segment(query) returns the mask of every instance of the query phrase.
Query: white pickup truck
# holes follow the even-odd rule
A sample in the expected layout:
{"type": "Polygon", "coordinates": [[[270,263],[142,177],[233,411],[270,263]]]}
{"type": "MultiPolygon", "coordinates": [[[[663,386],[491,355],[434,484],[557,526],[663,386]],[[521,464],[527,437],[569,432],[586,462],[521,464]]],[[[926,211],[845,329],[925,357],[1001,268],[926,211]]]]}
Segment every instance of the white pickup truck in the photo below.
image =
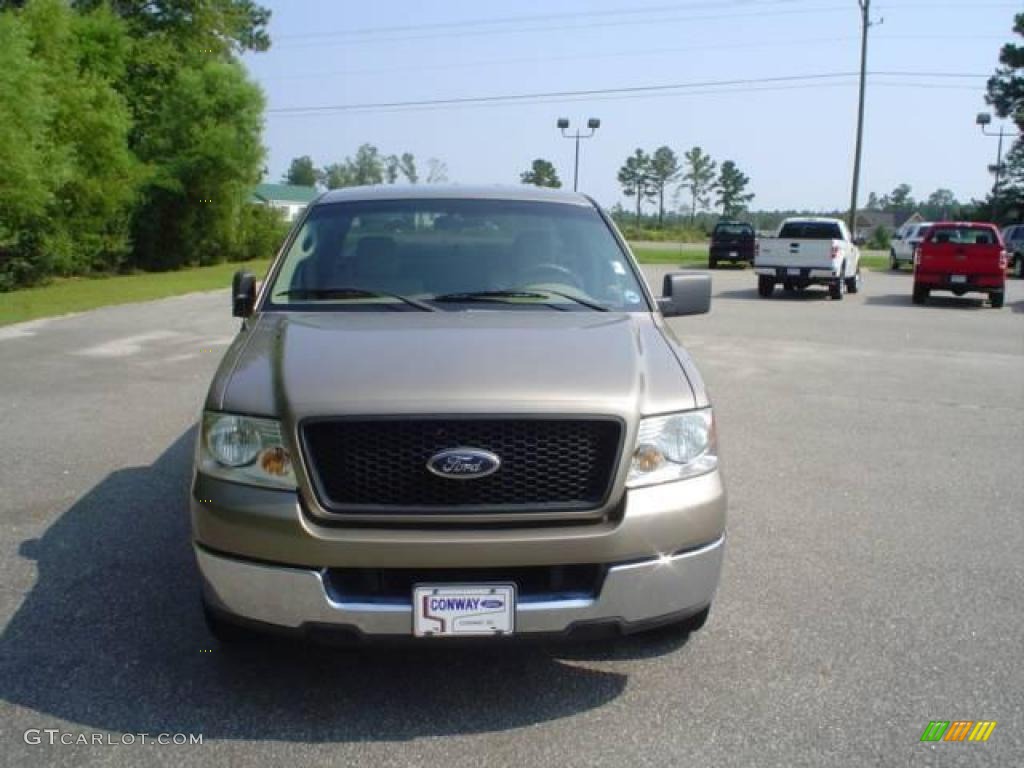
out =
{"type": "Polygon", "coordinates": [[[763,298],[771,297],[776,284],[781,284],[787,291],[799,291],[813,284],[827,285],[832,299],[842,299],[846,292],[857,293],[861,284],[859,249],[844,222],[833,218],[787,218],[782,224],[776,237],[760,239],[755,253],[754,270],[758,276],[758,292],[763,298]]]}

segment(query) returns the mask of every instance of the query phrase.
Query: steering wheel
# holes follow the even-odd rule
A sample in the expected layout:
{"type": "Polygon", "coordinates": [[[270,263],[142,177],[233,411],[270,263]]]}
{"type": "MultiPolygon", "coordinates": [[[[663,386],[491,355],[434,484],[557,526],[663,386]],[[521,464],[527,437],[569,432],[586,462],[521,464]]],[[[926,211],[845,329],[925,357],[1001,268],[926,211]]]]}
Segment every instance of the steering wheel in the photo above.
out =
{"type": "Polygon", "coordinates": [[[527,269],[525,282],[529,284],[548,282],[553,282],[572,286],[579,290],[584,290],[578,277],[568,267],[553,263],[541,263],[527,269]],[[546,274],[547,279],[543,279],[546,274]]]}

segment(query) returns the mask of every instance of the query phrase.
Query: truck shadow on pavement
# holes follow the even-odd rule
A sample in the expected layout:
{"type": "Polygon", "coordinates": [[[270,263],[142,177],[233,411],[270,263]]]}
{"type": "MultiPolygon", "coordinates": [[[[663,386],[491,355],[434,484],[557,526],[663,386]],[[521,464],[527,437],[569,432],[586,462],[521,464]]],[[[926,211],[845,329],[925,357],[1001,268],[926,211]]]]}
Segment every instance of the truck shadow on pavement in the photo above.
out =
{"type": "Polygon", "coordinates": [[[20,555],[36,562],[39,578],[0,637],[0,696],[11,703],[91,729],[141,733],[202,733],[208,739],[259,739],[315,742],[413,739],[424,736],[501,731],[565,717],[606,705],[624,691],[627,675],[588,667],[579,661],[635,658],[673,652],[685,644],[685,637],[635,638],[614,645],[569,646],[568,662],[558,659],[558,649],[530,646],[447,649],[408,648],[367,651],[316,647],[296,642],[273,641],[238,655],[220,649],[205,628],[199,606],[199,583],[190,547],[186,500],[194,430],[187,431],[150,466],[117,470],[75,503],[39,539],[22,542],[20,555]]]}
{"type": "MultiPolygon", "coordinates": [[[[921,308],[934,307],[968,310],[978,310],[991,308],[984,296],[970,296],[958,297],[950,295],[936,295],[929,297],[924,305],[920,305],[921,308]]],[[[918,307],[913,305],[911,295],[907,293],[874,295],[866,298],[864,303],[875,306],[918,307]]]]}
{"type": "Polygon", "coordinates": [[[802,291],[786,291],[777,287],[769,298],[764,298],[759,295],[756,284],[747,289],[727,290],[716,292],[713,298],[720,299],[729,299],[754,300],[762,302],[777,302],[782,301],[799,302],[826,301],[830,300],[828,292],[825,288],[814,286],[802,291]]]}

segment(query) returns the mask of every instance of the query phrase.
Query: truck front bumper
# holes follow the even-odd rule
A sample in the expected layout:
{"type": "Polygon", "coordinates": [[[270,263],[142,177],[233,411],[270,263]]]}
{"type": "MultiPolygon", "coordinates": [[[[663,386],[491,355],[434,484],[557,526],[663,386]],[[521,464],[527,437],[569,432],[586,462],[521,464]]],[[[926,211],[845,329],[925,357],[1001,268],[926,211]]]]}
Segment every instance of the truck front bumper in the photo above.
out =
{"type": "MultiPolygon", "coordinates": [[[[234,620],[302,633],[317,633],[335,631],[359,639],[411,637],[413,623],[411,597],[408,601],[359,602],[333,593],[325,578],[325,571],[249,562],[215,554],[196,545],[195,552],[202,576],[206,603],[218,613],[234,620]]],[[[719,580],[725,544],[725,536],[695,550],[609,566],[598,595],[591,597],[562,597],[519,602],[515,612],[515,635],[566,636],[595,625],[607,626],[624,634],[692,616],[711,604],[719,580]]]]}
{"type": "Polygon", "coordinates": [[[616,518],[578,525],[456,529],[363,528],[321,525],[304,512],[295,493],[248,487],[197,474],[192,501],[193,541],[207,605],[223,618],[300,632],[334,628],[362,637],[412,637],[412,591],[385,594],[346,588],[338,570],[384,578],[395,571],[413,572],[421,583],[437,582],[432,573],[447,572],[444,583],[457,571],[458,583],[493,582],[505,572],[587,566],[600,574],[588,589],[538,589],[517,601],[514,633],[530,635],[565,634],[587,624],[608,624],[627,632],[697,614],[711,603],[719,580],[724,550],[726,495],[718,470],[692,479],[626,491],[616,518]]]}

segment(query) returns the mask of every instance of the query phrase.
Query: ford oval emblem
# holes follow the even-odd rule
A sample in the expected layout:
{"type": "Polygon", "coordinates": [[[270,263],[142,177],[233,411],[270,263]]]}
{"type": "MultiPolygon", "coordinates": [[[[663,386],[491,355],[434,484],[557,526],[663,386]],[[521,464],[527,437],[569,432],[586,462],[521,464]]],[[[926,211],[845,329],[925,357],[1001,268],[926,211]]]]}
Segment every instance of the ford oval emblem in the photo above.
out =
{"type": "Polygon", "coordinates": [[[457,480],[470,480],[482,478],[493,474],[500,468],[501,462],[497,455],[489,451],[468,447],[460,447],[442,451],[432,456],[427,463],[427,469],[432,473],[440,477],[457,480]]]}

